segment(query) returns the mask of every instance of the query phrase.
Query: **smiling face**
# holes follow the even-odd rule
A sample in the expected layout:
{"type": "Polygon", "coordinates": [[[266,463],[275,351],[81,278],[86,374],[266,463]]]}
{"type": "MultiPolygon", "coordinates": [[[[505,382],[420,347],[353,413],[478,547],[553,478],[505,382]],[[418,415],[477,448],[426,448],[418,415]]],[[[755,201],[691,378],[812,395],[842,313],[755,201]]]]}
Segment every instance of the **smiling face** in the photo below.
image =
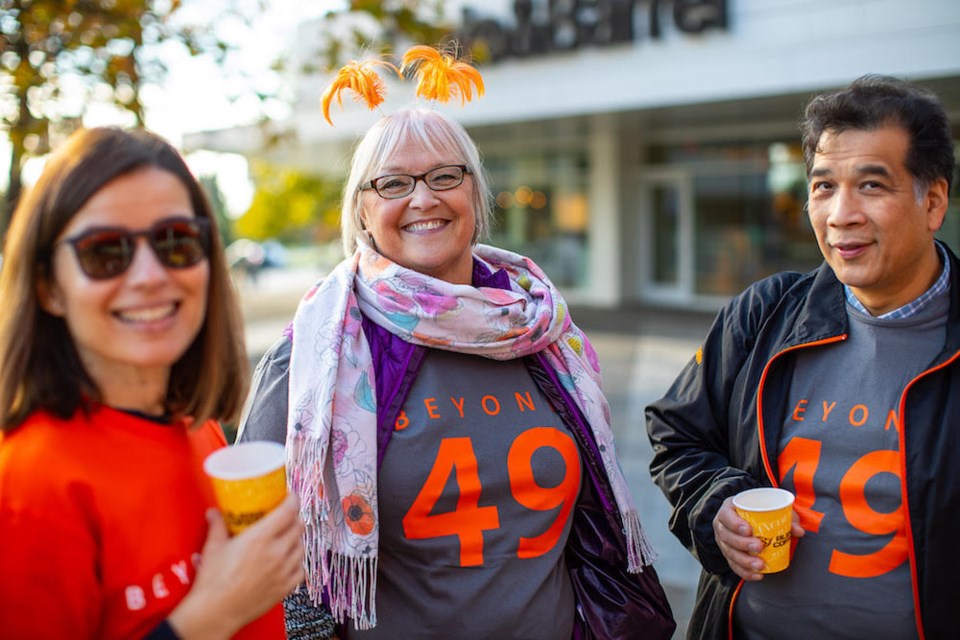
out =
{"type": "Polygon", "coordinates": [[[132,231],[146,229],[159,220],[172,217],[194,217],[188,190],[173,174],[156,168],[147,168],[117,177],[95,193],[71,219],[60,235],[53,256],[52,277],[39,286],[40,303],[48,313],[63,318],[84,366],[100,390],[107,405],[157,412],[156,399],[164,396],[171,366],[183,355],[197,335],[205,317],[209,267],[207,259],[184,269],[167,268],[159,260],[143,237],[138,238],[132,262],[127,270],[111,279],[93,280],[83,273],[72,246],[62,241],[94,227],[123,227],[132,231]],[[152,399],[144,405],[129,390],[117,391],[135,383],[141,385],[145,397],[152,399]]]}
{"type": "MultiPolygon", "coordinates": [[[[393,199],[382,198],[373,188],[362,192],[360,217],[367,231],[374,241],[378,252],[399,265],[455,284],[469,284],[472,280],[472,244],[476,229],[476,219],[472,197],[473,177],[467,174],[460,186],[444,191],[432,191],[423,180],[418,180],[412,193],[404,197],[393,199]]],[[[438,157],[415,142],[407,141],[399,145],[389,159],[373,177],[397,173],[420,175],[440,166],[463,163],[463,159],[455,157],[438,157]]]]}
{"type": "Polygon", "coordinates": [[[947,187],[945,179],[936,180],[918,200],[914,179],[904,166],[910,141],[908,135],[901,127],[887,126],[874,130],[825,131],[819,141],[810,174],[809,215],[821,251],[840,281],[847,285],[872,314],[879,315],[898,308],[921,295],[933,284],[940,272],[940,264],[933,238],[942,223],[947,206],[947,187]]]}

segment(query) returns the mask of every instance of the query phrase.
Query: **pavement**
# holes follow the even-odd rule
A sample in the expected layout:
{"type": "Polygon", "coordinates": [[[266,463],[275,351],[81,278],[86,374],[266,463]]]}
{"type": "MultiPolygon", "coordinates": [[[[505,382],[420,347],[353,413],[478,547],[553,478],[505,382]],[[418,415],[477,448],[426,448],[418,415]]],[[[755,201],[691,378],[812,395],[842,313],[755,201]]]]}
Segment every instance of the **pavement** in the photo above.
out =
{"type": "MultiPolygon", "coordinates": [[[[617,447],[623,470],[634,495],[645,530],[659,555],[655,566],[679,624],[674,638],[684,638],[693,604],[700,566],[667,529],[671,507],[650,478],[648,467],[653,453],[645,432],[644,407],[664,394],[676,375],[692,356],[709,327],[713,314],[642,309],[609,309],[571,308],[571,316],[590,338],[600,359],[605,391],[610,404],[617,447]]],[[[318,270],[300,269],[267,270],[259,274],[257,282],[238,282],[246,326],[247,346],[253,364],[277,338],[292,318],[301,295],[322,274],[318,270]]]]}

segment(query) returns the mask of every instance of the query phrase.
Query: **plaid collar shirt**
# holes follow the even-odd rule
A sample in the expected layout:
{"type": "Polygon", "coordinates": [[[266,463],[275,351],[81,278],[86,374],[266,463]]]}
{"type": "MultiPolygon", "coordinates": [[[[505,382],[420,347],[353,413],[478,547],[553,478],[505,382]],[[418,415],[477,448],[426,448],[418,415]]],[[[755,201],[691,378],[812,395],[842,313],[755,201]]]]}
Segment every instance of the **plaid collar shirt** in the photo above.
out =
{"type": "MultiPolygon", "coordinates": [[[[920,312],[933,300],[949,291],[951,265],[945,250],[940,244],[936,243],[943,267],[940,276],[928,290],[912,301],[898,308],[876,317],[880,319],[899,319],[908,318],[920,312]]],[[[844,289],[847,303],[862,313],[872,315],[856,297],[849,286],[844,285],[844,289]]]]}

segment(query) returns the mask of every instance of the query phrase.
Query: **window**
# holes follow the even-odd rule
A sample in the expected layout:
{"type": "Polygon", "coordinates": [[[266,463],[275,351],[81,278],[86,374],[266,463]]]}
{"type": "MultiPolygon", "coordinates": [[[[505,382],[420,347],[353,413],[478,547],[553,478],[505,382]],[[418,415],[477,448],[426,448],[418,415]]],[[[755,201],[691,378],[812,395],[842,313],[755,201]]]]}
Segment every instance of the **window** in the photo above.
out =
{"type": "Polygon", "coordinates": [[[570,151],[544,153],[485,159],[495,200],[491,241],[494,245],[528,256],[537,263],[557,286],[569,288],[585,287],[588,281],[587,241],[589,224],[589,213],[587,183],[588,161],[585,153],[570,151]]]}
{"type": "Polygon", "coordinates": [[[691,143],[651,148],[651,159],[672,167],[679,167],[691,175],[693,187],[693,212],[694,255],[681,258],[693,261],[694,293],[699,295],[728,296],[736,294],[758,279],[782,270],[806,271],[816,267],[821,260],[814,236],[804,211],[806,192],[805,170],[799,144],[779,141],[742,143],[691,143]]]}

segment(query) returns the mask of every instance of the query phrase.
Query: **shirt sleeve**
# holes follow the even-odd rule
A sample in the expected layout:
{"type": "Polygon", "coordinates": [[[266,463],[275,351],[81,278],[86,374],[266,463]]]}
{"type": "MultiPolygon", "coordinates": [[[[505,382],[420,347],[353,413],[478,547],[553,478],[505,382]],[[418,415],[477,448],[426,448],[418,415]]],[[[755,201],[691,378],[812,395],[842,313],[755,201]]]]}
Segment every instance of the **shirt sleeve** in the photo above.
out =
{"type": "Polygon", "coordinates": [[[237,442],[264,440],[269,440],[284,444],[286,440],[290,357],[292,350],[292,342],[286,337],[281,337],[262,358],[255,369],[250,394],[246,402],[238,427],[237,442]]]}

